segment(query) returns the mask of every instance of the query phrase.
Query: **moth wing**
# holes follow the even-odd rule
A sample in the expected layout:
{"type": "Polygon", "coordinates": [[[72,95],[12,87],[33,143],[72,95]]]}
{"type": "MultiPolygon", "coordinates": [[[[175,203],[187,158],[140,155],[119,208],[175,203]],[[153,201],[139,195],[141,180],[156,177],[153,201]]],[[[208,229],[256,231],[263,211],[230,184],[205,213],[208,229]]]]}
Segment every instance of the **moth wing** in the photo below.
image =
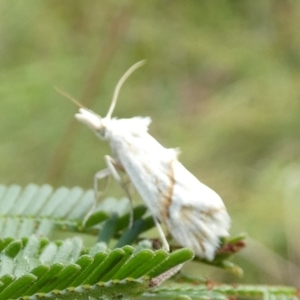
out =
{"type": "Polygon", "coordinates": [[[212,260],[220,242],[220,237],[225,237],[229,235],[228,230],[230,226],[230,219],[222,200],[218,194],[201,182],[177,161],[172,164],[175,184],[173,189],[172,202],[169,209],[169,220],[167,223],[168,228],[173,236],[181,245],[192,248],[199,256],[212,260]]]}
{"type": "Polygon", "coordinates": [[[111,145],[113,149],[114,155],[123,167],[141,197],[145,202],[152,214],[162,222],[166,222],[166,218],[168,218],[168,208],[171,201],[173,184],[172,181],[172,174],[170,174],[172,162],[177,159],[177,155],[178,151],[175,149],[167,149],[162,146],[153,138],[149,134],[145,133],[141,136],[129,136],[115,139],[111,145]]]}
{"type": "Polygon", "coordinates": [[[111,143],[115,158],[121,163],[132,182],[153,215],[166,225],[173,236],[182,246],[190,247],[200,256],[212,260],[215,252],[219,244],[220,237],[228,236],[228,231],[230,224],[230,219],[222,200],[218,194],[202,183],[183,166],[177,159],[177,153],[179,152],[174,149],[167,149],[162,146],[152,137],[147,132],[141,135],[121,136],[119,137],[115,136],[111,143]]]}

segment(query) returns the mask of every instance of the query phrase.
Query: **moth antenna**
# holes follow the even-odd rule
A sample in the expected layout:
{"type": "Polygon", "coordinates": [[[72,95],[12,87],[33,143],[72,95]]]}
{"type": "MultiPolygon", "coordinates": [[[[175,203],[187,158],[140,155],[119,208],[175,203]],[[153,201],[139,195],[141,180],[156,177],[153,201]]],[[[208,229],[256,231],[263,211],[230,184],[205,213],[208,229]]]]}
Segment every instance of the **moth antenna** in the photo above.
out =
{"type": "Polygon", "coordinates": [[[111,118],[111,116],[116,105],[117,100],[119,92],[122,86],[129,76],[138,68],[145,64],[145,60],[141,60],[143,61],[140,61],[135,64],[128,69],[118,82],[114,91],[114,93],[112,101],[108,112],[106,116],[106,118],[111,118]]]}
{"type": "Polygon", "coordinates": [[[60,88],[54,87],[57,92],[62,95],[66,98],[72,102],[77,106],[81,108],[83,108],[87,110],[90,110],[87,108],[82,104],[71,96],[59,89],[60,88]]]}

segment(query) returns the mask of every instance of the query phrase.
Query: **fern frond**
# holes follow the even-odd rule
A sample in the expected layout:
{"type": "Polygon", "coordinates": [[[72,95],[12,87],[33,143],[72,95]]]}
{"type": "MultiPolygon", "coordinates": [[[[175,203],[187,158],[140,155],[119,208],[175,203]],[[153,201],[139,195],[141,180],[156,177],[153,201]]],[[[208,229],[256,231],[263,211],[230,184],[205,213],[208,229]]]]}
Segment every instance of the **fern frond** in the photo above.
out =
{"type": "MultiPolygon", "coordinates": [[[[133,230],[127,230],[129,222],[130,215],[128,211],[128,200],[124,198],[119,200],[112,198],[108,198],[104,201],[100,203],[93,214],[89,217],[84,226],[82,223],[85,217],[94,205],[94,194],[92,190],[85,191],[78,187],[70,188],[62,187],[55,190],[49,185],[38,186],[31,184],[22,189],[19,185],[4,186],[0,186],[0,237],[22,238],[34,234],[41,236],[49,236],[54,228],[58,228],[75,232],[84,232],[95,235],[100,232],[99,241],[107,242],[113,238],[121,239],[115,247],[119,247],[134,242],[140,233],[154,226],[153,221],[146,218],[138,224],[134,223],[133,230]],[[115,218],[115,224],[113,228],[110,224],[104,225],[108,222],[112,222],[111,218],[115,218]],[[101,234],[103,226],[105,230],[101,234]],[[110,227],[110,233],[107,231],[110,227]]],[[[146,207],[141,205],[133,209],[134,220],[140,220],[146,212],[146,207]]]]}
{"type": "Polygon", "coordinates": [[[290,287],[248,285],[238,285],[214,284],[210,282],[205,283],[183,284],[182,283],[178,284],[173,283],[167,286],[156,287],[156,288],[144,294],[144,298],[149,297],[153,298],[155,296],[161,299],[169,298],[172,299],[179,297],[186,297],[192,299],[211,299],[222,300],[235,298],[240,299],[245,299],[282,300],[299,300],[300,298],[297,294],[296,288],[290,287]]]}
{"type": "Polygon", "coordinates": [[[9,299],[37,299],[41,298],[60,299],[71,299],[83,297],[107,297],[112,298],[119,295],[128,296],[138,295],[153,285],[153,280],[167,271],[193,258],[193,252],[186,248],[170,254],[162,250],[154,251],[148,249],[137,251],[132,246],[127,246],[109,251],[103,251],[95,253],[95,247],[85,250],[79,238],[67,239],[63,241],[51,242],[45,238],[40,238],[34,235],[30,237],[18,240],[6,239],[0,240],[1,253],[0,276],[0,300],[9,299]]]}
{"type": "Polygon", "coordinates": [[[78,221],[83,219],[84,216],[92,206],[93,202],[93,196],[92,191],[88,191],[84,192],[81,188],[77,187],[70,189],[62,187],[53,192],[53,188],[48,185],[39,186],[31,184],[23,189],[17,185],[12,185],[8,187],[0,186],[0,235],[3,237],[10,237],[19,238],[33,234],[48,236],[55,225],[74,226],[78,227],[78,221]]]}

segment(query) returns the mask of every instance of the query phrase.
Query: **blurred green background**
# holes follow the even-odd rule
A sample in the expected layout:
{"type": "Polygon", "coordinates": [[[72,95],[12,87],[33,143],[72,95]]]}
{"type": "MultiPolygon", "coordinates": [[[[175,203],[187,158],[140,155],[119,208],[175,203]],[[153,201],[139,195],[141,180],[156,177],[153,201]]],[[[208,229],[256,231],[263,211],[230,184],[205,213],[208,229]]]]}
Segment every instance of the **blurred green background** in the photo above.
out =
{"type": "MultiPolygon", "coordinates": [[[[247,232],[249,236],[249,246],[237,260],[245,270],[245,277],[234,281],[258,283],[275,283],[296,284],[300,262],[299,246],[300,132],[300,2],[279,0],[183,1],[75,1],[43,0],[12,1],[4,0],[0,2],[0,157],[1,161],[0,176],[2,184],[49,183],[57,187],[61,185],[91,188],[94,173],[105,167],[103,156],[110,153],[109,146],[95,137],[88,129],[72,120],[77,109],[54,90],[54,85],[66,91],[101,115],[106,115],[116,82],[130,66],[142,59],[147,59],[147,64],[133,74],[122,89],[114,115],[119,117],[150,116],[154,119],[149,132],[166,147],[180,147],[182,152],[180,159],[187,168],[221,195],[233,219],[232,233],[247,232]]],[[[222,280],[232,280],[228,275],[224,274],[222,280]]]]}

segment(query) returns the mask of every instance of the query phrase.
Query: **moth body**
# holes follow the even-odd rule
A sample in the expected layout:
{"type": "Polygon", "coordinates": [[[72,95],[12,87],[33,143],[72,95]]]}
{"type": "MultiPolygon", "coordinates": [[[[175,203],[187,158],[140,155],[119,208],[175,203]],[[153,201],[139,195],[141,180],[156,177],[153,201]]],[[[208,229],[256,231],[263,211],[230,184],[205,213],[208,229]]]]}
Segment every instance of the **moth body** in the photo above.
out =
{"type": "MultiPolygon", "coordinates": [[[[148,127],[152,120],[148,117],[135,117],[128,119],[122,119],[110,118],[116,103],[119,91],[123,83],[134,70],[141,66],[144,62],[135,63],[122,77],[116,87],[111,105],[107,114],[104,118],[85,108],[81,108],[75,116],[78,120],[92,129],[99,138],[109,142],[112,150],[113,158],[105,156],[108,168],[97,173],[95,179],[103,178],[110,175],[120,182],[130,199],[129,193],[117,172],[115,166],[125,171],[148,208],[152,215],[165,249],[169,249],[169,245],[161,228],[159,222],[164,223],[174,238],[183,246],[192,248],[198,256],[212,260],[219,245],[220,238],[228,236],[228,232],[230,225],[230,218],[222,201],[218,194],[202,183],[177,160],[178,150],[165,148],[148,133],[148,127]]],[[[78,104],[76,100],[67,97],[72,101],[78,104]]]]}
{"type": "Polygon", "coordinates": [[[177,158],[179,152],[175,149],[168,149],[164,147],[148,133],[148,127],[151,121],[150,117],[136,117],[129,119],[102,118],[88,110],[81,108],[76,118],[90,127],[99,138],[109,141],[111,147],[114,161],[120,167],[127,173],[134,186],[147,206],[154,218],[165,224],[172,235],[181,245],[192,248],[198,256],[212,260],[219,245],[220,237],[227,237],[230,224],[230,218],[220,197],[211,189],[203,184],[182,165],[177,158]]]}

